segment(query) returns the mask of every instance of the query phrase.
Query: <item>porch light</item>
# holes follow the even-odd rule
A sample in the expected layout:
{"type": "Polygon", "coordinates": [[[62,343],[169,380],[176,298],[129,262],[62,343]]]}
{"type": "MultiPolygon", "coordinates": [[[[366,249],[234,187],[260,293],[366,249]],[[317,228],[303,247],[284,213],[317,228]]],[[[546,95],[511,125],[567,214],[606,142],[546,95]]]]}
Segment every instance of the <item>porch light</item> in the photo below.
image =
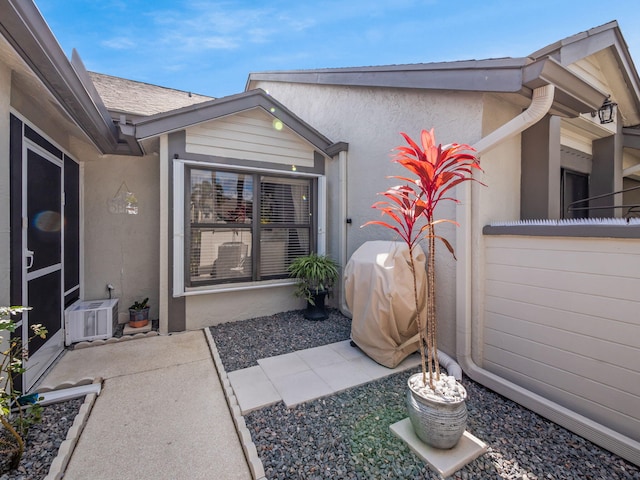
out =
{"type": "MultiPolygon", "coordinates": [[[[597,113],[601,124],[605,124],[612,123],[615,118],[615,108],[617,105],[617,103],[610,101],[610,94],[605,100],[602,105],[598,110],[597,113]]],[[[596,112],[592,112],[592,117],[595,117],[596,112]]]]}

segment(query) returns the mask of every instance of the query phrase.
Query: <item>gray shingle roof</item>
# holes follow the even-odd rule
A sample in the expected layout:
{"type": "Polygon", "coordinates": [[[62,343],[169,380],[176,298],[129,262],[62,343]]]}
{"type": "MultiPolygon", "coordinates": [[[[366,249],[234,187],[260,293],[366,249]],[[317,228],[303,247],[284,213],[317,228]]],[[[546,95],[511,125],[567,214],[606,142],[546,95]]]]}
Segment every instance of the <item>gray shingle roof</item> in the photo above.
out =
{"type": "Polygon", "coordinates": [[[188,92],[159,86],[94,72],[89,72],[92,81],[102,100],[109,111],[143,116],[147,116],[169,111],[214,99],[215,98],[188,92]]]}

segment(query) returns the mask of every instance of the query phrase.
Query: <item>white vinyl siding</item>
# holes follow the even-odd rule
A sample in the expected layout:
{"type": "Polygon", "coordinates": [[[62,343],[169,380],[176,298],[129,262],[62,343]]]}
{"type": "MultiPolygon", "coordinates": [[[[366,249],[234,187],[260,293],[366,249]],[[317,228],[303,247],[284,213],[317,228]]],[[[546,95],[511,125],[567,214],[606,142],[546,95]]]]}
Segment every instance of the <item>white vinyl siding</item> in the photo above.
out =
{"type": "Polygon", "coordinates": [[[486,270],[483,342],[483,366],[489,370],[640,442],[640,336],[640,244],[637,240],[554,237],[486,236],[486,270]]]}
{"type": "Polygon", "coordinates": [[[273,115],[259,108],[249,110],[189,128],[186,132],[186,152],[228,158],[232,158],[296,166],[313,167],[314,163],[314,149],[273,115]]]}

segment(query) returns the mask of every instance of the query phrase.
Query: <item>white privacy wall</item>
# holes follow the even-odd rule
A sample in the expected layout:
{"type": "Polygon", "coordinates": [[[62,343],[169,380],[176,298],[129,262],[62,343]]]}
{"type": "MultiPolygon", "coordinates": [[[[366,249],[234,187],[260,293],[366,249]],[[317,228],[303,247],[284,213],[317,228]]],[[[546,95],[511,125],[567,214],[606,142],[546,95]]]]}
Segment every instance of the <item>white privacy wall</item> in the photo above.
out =
{"type": "Polygon", "coordinates": [[[575,411],[635,440],[640,441],[640,245],[637,239],[509,236],[489,236],[484,237],[486,248],[483,347],[483,367],[575,411]]]}

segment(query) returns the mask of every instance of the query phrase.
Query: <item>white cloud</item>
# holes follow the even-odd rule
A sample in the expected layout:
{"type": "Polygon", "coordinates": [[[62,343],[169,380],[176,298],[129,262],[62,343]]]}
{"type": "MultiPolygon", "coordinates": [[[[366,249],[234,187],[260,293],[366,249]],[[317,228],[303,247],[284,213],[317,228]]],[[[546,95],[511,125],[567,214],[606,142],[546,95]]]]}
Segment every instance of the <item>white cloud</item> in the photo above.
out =
{"type": "Polygon", "coordinates": [[[120,37],[116,37],[118,38],[113,38],[102,41],[101,44],[103,46],[110,49],[120,50],[124,50],[132,48],[136,46],[136,42],[128,38],[120,37]]]}

